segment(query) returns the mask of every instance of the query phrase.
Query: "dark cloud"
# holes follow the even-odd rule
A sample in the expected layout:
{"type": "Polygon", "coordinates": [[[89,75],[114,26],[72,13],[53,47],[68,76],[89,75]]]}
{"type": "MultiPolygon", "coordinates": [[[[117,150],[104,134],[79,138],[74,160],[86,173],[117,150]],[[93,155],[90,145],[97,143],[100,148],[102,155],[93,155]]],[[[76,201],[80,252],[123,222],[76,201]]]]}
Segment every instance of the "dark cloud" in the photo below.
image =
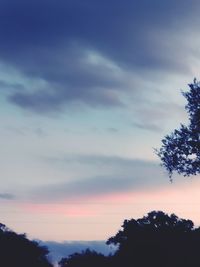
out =
{"type": "Polygon", "coordinates": [[[187,42],[185,31],[195,27],[199,21],[198,11],[200,6],[198,1],[193,0],[181,2],[172,0],[162,2],[158,0],[151,1],[145,0],[124,1],[120,0],[99,1],[95,0],[79,1],[49,0],[37,1],[28,1],[0,0],[0,32],[1,36],[0,51],[0,63],[11,66],[27,77],[36,80],[44,81],[45,85],[32,89],[32,84],[16,88],[14,93],[8,96],[9,101],[23,108],[42,113],[57,111],[70,104],[78,104],[83,103],[92,107],[106,107],[124,105],[123,95],[132,88],[133,94],[138,88],[138,84],[132,85],[127,81],[126,73],[131,72],[137,75],[144,75],[148,70],[155,71],[188,71],[187,60],[191,49],[187,42]]]}
{"type": "Polygon", "coordinates": [[[77,92],[72,86],[69,90],[65,89],[60,89],[58,94],[52,93],[54,94],[50,94],[45,90],[41,91],[30,94],[31,93],[24,93],[18,92],[9,97],[9,100],[13,103],[17,104],[19,106],[32,110],[36,112],[43,113],[54,111],[59,111],[67,102],[80,105],[83,102],[88,105],[92,107],[104,106],[105,107],[119,106],[123,106],[123,104],[120,100],[116,93],[111,90],[100,89],[98,90],[93,89],[93,91],[86,89],[85,92],[80,92],[83,90],[77,92]],[[71,93],[70,90],[74,90],[71,93]]]}
{"type": "Polygon", "coordinates": [[[11,194],[7,193],[0,193],[0,199],[9,200],[11,200],[15,198],[15,196],[11,194]]]}

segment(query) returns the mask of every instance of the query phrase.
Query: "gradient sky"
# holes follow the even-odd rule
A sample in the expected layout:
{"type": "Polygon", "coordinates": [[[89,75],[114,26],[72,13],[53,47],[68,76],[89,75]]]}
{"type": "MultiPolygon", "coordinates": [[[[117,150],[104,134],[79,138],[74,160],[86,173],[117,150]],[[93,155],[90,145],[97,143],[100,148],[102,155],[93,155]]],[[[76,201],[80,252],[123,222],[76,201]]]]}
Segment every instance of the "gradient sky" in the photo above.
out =
{"type": "Polygon", "coordinates": [[[124,219],[140,217],[152,210],[161,210],[194,220],[195,224],[200,224],[200,180],[198,176],[191,179],[175,176],[172,185],[164,169],[159,166],[160,162],[152,149],[160,146],[162,138],[182,123],[187,123],[187,115],[184,109],[185,101],[180,90],[187,90],[187,84],[199,77],[200,59],[200,1],[156,0],[58,0],[0,0],[0,137],[0,166],[1,172],[0,205],[1,222],[18,232],[26,232],[29,237],[55,241],[70,240],[104,240],[116,233],[124,219]]]}

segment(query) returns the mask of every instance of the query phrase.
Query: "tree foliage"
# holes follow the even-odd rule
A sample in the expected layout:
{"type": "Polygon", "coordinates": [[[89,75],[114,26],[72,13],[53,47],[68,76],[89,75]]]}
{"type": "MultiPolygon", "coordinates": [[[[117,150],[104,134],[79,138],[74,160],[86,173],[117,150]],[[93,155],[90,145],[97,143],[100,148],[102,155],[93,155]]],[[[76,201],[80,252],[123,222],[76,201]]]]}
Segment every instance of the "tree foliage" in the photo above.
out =
{"type": "Polygon", "coordinates": [[[185,97],[187,101],[186,110],[189,116],[189,123],[187,126],[182,124],[179,129],[175,129],[172,133],[166,136],[162,141],[162,145],[160,149],[156,151],[162,162],[162,164],[168,172],[171,179],[174,170],[175,171],[186,176],[195,175],[200,173],[200,82],[197,82],[195,78],[193,83],[189,84],[189,92],[183,92],[183,96],[185,97]]]}
{"type": "Polygon", "coordinates": [[[113,259],[113,266],[118,267],[124,266],[129,267],[135,266],[146,267],[146,266],[163,267],[195,267],[200,265],[200,260],[198,255],[198,251],[200,244],[200,229],[195,229],[192,221],[178,218],[177,216],[173,214],[169,216],[163,212],[159,211],[154,211],[140,219],[125,220],[121,230],[113,237],[110,238],[107,243],[118,245],[118,249],[113,259]]]}
{"type": "Polygon", "coordinates": [[[8,229],[4,224],[0,224],[0,266],[5,267],[11,267],[15,266],[26,267],[52,267],[52,264],[50,264],[47,257],[48,253],[48,251],[46,247],[41,246],[35,241],[31,241],[26,238],[25,234],[18,234],[8,229]]]}
{"type": "Polygon", "coordinates": [[[90,249],[86,249],[80,253],[75,253],[71,255],[66,258],[61,259],[60,263],[59,261],[59,266],[62,267],[109,267],[109,257],[107,257],[100,253],[98,253],[95,251],[91,251],[90,249]]]}

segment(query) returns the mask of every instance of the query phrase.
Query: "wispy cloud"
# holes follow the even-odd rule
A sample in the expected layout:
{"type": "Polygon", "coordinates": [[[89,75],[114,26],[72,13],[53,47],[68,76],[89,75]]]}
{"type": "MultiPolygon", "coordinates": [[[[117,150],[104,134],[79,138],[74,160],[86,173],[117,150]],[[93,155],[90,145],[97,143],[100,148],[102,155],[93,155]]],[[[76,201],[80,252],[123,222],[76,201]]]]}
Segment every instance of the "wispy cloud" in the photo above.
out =
{"type": "Polygon", "coordinates": [[[133,123],[133,126],[142,130],[152,131],[154,132],[158,132],[162,131],[162,128],[157,125],[156,125],[152,123],[152,124],[148,122],[146,123],[133,123]]]}
{"type": "Polygon", "coordinates": [[[106,156],[94,155],[88,155],[82,156],[67,157],[62,159],[56,158],[47,159],[53,164],[63,164],[67,166],[72,163],[78,166],[82,165],[94,167],[96,171],[100,175],[92,176],[86,176],[82,174],[80,178],[72,179],[68,178],[66,182],[56,182],[50,185],[43,186],[35,190],[30,194],[44,201],[59,200],[63,199],[68,200],[72,200],[86,198],[93,198],[93,197],[106,195],[144,190],[148,190],[154,188],[168,185],[169,181],[160,168],[158,163],[148,161],[106,156]]]}
{"type": "Polygon", "coordinates": [[[0,199],[11,200],[15,199],[15,196],[13,194],[5,193],[0,193],[0,199]]]}

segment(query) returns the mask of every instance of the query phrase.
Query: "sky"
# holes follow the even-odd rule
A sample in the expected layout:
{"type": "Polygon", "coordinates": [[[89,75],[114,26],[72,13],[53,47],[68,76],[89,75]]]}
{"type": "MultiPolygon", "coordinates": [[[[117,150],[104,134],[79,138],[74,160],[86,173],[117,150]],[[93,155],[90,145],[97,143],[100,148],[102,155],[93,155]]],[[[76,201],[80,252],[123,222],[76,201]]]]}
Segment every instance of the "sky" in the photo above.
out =
{"type": "Polygon", "coordinates": [[[48,241],[87,241],[106,240],[118,231],[124,219],[138,218],[153,210],[160,210],[193,220],[195,224],[200,225],[200,177],[186,178],[174,174],[172,184],[164,169],[160,165],[159,159],[153,150],[160,147],[162,138],[183,123],[187,123],[187,115],[184,107],[186,103],[181,91],[188,91],[188,85],[195,77],[199,78],[200,56],[200,37],[199,33],[200,17],[200,2],[196,0],[167,0],[114,0],[39,0],[0,0],[0,148],[0,164],[1,176],[0,199],[0,221],[18,233],[27,233],[28,237],[48,241]]]}

